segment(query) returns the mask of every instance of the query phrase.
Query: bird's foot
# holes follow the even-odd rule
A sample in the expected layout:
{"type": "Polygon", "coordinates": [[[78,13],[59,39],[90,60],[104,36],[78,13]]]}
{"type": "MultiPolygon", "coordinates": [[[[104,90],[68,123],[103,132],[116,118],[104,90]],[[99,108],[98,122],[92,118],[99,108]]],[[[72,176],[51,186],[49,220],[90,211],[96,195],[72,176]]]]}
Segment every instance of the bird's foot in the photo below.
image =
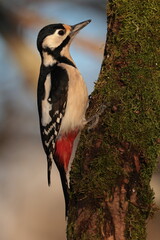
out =
{"type": "Polygon", "coordinates": [[[88,130],[89,132],[90,130],[95,128],[97,125],[99,121],[99,118],[106,108],[106,106],[105,105],[101,105],[96,114],[88,119],[87,122],[88,125],[89,123],[88,130]]]}

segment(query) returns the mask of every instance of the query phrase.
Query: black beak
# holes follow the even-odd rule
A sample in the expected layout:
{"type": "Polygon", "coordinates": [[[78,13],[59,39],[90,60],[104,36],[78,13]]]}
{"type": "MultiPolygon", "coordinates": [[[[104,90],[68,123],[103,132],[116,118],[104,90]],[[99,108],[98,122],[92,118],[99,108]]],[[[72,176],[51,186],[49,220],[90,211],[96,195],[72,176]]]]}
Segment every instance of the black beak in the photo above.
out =
{"type": "Polygon", "coordinates": [[[84,21],[75,25],[71,26],[71,31],[70,36],[72,37],[76,35],[79,31],[91,22],[91,20],[87,20],[85,21],[84,21]]]}

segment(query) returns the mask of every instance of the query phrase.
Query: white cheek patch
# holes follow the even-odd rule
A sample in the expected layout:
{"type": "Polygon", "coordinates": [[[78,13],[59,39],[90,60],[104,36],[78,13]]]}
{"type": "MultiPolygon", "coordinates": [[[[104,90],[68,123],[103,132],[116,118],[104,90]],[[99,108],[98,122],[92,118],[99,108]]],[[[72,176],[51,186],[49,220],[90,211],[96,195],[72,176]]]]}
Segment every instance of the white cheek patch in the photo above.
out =
{"type": "Polygon", "coordinates": [[[42,117],[41,121],[43,126],[45,126],[50,123],[52,119],[51,118],[49,114],[49,113],[52,108],[52,106],[48,101],[49,96],[51,88],[51,78],[50,74],[48,74],[46,79],[45,82],[44,86],[45,88],[45,97],[43,101],[42,99],[42,117]]]}
{"type": "Polygon", "coordinates": [[[63,39],[58,37],[57,34],[54,33],[54,34],[47,36],[44,40],[42,46],[44,49],[48,47],[49,48],[53,50],[53,49],[57,47],[62,43],[63,39]]]}
{"type": "Polygon", "coordinates": [[[43,41],[42,46],[44,49],[48,47],[49,48],[52,50],[53,50],[59,46],[67,36],[68,35],[70,31],[68,30],[67,29],[66,33],[62,36],[57,33],[61,30],[59,29],[57,29],[53,34],[46,37],[43,41]]]}

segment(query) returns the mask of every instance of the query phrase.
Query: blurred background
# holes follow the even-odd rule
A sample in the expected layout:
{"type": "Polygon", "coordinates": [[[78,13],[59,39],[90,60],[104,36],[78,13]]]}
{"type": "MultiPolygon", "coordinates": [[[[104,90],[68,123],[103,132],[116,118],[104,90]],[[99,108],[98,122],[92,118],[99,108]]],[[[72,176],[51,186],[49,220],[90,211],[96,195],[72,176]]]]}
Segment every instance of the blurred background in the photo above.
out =
{"type": "MultiPolygon", "coordinates": [[[[71,1],[55,0],[0,0],[0,240],[66,240],[65,231],[66,225],[64,217],[64,203],[62,191],[58,173],[55,166],[53,166],[52,175],[52,184],[50,188],[47,186],[46,167],[46,157],[43,151],[40,139],[36,101],[36,89],[40,63],[40,58],[36,48],[36,40],[39,30],[46,24],[59,22],[72,25],[91,18],[92,22],[80,32],[71,47],[71,54],[86,81],[90,93],[93,90],[94,84],[98,77],[103,57],[103,52],[106,35],[106,15],[105,10],[106,0],[97,1],[95,0],[77,0],[71,1]]],[[[160,219],[157,213],[154,220],[150,222],[148,229],[148,240],[159,240],[158,236],[160,234],[157,230],[160,224],[160,219]]],[[[156,192],[156,200],[160,202],[160,194],[158,184],[160,175],[156,173],[153,178],[152,184],[156,192]]]]}

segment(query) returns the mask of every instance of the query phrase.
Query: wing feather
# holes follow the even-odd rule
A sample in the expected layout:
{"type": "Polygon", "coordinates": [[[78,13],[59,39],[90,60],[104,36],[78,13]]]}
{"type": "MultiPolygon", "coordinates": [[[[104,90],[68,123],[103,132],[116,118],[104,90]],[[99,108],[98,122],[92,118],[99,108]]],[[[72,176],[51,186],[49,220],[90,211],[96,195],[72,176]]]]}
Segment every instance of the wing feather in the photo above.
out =
{"type": "Polygon", "coordinates": [[[41,71],[38,84],[38,104],[40,124],[41,136],[42,141],[45,152],[47,156],[48,166],[48,182],[50,185],[50,174],[52,163],[54,159],[55,146],[55,142],[58,136],[62,120],[65,113],[66,104],[67,100],[68,84],[69,79],[68,78],[67,71],[59,66],[55,65],[51,68],[41,67],[41,71]]]}

